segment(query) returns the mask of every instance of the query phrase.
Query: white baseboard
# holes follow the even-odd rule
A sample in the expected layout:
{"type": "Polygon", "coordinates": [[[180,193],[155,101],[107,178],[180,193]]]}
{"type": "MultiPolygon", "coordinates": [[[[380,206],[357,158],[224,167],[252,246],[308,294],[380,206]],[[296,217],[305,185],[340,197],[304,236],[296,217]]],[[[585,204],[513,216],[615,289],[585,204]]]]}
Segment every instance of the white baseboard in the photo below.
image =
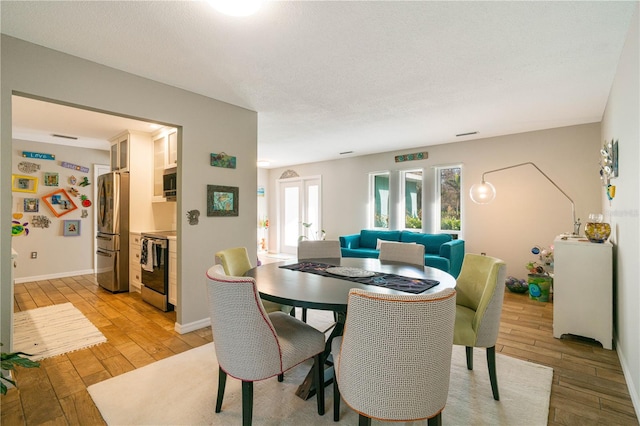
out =
{"type": "Polygon", "coordinates": [[[35,281],[40,281],[47,280],[56,279],[74,276],[83,275],[94,274],[94,269],[86,269],[88,270],[74,271],[70,271],[54,274],[16,278],[13,280],[16,284],[35,281]]]}
{"type": "Polygon", "coordinates": [[[635,380],[640,380],[636,377],[633,377],[629,368],[628,362],[625,358],[621,349],[620,343],[616,335],[616,351],[618,355],[625,379],[630,396],[634,409],[636,413],[636,417],[640,419],[640,396],[636,390],[636,386],[640,385],[640,383],[636,383],[635,380]]]}
{"type": "Polygon", "coordinates": [[[180,324],[176,322],[174,327],[175,331],[181,334],[185,334],[189,332],[193,331],[210,326],[211,324],[210,318],[204,318],[206,319],[199,320],[191,323],[185,324],[180,324]]]}

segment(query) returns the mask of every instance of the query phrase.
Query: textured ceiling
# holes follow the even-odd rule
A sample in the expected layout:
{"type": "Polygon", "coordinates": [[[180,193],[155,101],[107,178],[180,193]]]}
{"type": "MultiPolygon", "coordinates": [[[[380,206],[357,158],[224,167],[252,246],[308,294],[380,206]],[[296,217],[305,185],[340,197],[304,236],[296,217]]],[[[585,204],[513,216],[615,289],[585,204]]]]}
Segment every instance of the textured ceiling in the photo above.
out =
{"type": "MultiPolygon", "coordinates": [[[[204,2],[144,1],[0,2],[2,33],[259,112],[258,157],[270,160],[273,167],[337,158],[342,151],[354,151],[353,156],[520,132],[600,121],[606,102],[636,2],[443,2],[289,1],[267,2],[256,15],[239,19],[221,15],[204,2]],[[479,134],[460,138],[454,135],[474,131],[479,134]]],[[[17,117],[22,127],[39,126],[33,119],[17,117]]]]}

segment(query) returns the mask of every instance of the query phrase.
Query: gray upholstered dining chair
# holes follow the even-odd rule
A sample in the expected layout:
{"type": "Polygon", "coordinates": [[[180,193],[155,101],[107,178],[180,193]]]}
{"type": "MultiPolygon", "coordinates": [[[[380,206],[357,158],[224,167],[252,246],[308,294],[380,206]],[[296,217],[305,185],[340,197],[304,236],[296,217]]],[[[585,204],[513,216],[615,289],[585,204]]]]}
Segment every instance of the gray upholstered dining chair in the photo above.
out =
{"type": "Polygon", "coordinates": [[[421,244],[417,244],[389,242],[381,242],[380,247],[379,260],[382,262],[386,261],[403,263],[413,265],[424,267],[424,246],[421,244]]]}
{"type": "MultiPolygon", "coordinates": [[[[314,368],[313,381],[317,391],[317,413],[323,415],[325,411],[324,400],[324,370],[322,364],[325,342],[324,333],[283,312],[274,312],[267,314],[258,296],[255,280],[250,277],[227,276],[221,265],[215,265],[207,271],[207,293],[213,338],[219,369],[218,391],[215,412],[221,412],[227,374],[242,381],[242,411],[243,425],[250,425],[252,420],[253,404],[253,382],[277,376],[281,377],[284,372],[310,358],[314,359],[314,368]]],[[[274,403],[281,403],[278,396],[274,403]]],[[[291,397],[297,398],[292,392],[291,397]]]]}
{"type": "Polygon", "coordinates": [[[309,240],[303,240],[298,243],[297,256],[298,260],[319,259],[341,259],[341,251],[340,242],[337,240],[319,240],[315,241],[309,240]]]}
{"type": "MultiPolygon", "coordinates": [[[[314,259],[335,259],[338,263],[341,256],[341,251],[340,242],[337,240],[303,240],[298,243],[297,256],[298,261],[314,259]]],[[[307,308],[302,308],[302,320],[307,323],[307,308]]]]}
{"type": "Polygon", "coordinates": [[[486,355],[490,380],[494,399],[499,401],[495,353],[495,345],[498,337],[504,294],[506,270],[506,264],[500,259],[471,253],[467,253],[464,258],[460,274],[457,279],[456,289],[458,293],[456,309],[454,344],[466,346],[466,359],[468,371],[473,369],[473,347],[486,347],[486,355]]]}
{"type": "MultiPolygon", "coordinates": [[[[225,274],[233,276],[242,276],[252,267],[246,247],[236,247],[218,251],[214,256],[215,263],[219,263],[223,266],[225,274]]],[[[293,313],[293,307],[280,304],[265,300],[261,300],[266,311],[269,312],[283,311],[289,313],[293,313]]]]}
{"type": "Polygon", "coordinates": [[[446,404],[449,386],[456,297],[456,290],[450,289],[427,295],[392,295],[376,293],[358,289],[350,289],[344,336],[333,339],[331,352],[334,359],[335,378],[334,383],[334,420],[339,421],[340,397],[354,410],[359,413],[360,425],[370,425],[371,418],[390,421],[411,421],[429,419],[429,425],[440,425],[441,413],[446,404]]]}

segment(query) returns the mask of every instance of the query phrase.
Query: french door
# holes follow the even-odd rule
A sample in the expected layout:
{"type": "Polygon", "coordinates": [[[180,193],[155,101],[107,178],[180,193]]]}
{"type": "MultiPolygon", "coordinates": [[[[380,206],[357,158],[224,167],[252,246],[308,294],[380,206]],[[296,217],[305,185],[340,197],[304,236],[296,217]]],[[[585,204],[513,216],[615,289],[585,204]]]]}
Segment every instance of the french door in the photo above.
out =
{"type": "Polygon", "coordinates": [[[321,238],[322,229],[321,214],[321,179],[318,175],[313,177],[298,177],[279,180],[278,215],[278,252],[297,255],[298,242],[301,236],[312,240],[321,238]]]}

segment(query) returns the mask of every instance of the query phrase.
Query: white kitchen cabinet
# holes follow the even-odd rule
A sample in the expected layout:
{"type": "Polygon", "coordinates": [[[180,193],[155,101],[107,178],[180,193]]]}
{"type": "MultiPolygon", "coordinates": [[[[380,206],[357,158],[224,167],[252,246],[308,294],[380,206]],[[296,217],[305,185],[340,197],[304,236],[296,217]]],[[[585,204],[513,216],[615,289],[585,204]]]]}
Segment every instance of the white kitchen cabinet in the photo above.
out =
{"type": "Polygon", "coordinates": [[[175,169],[177,166],[177,129],[174,128],[170,129],[164,129],[153,135],[153,201],[156,202],[166,201],[163,190],[163,177],[166,169],[175,169]]]}
{"type": "Polygon", "coordinates": [[[127,133],[118,135],[116,138],[111,139],[111,171],[120,171],[125,172],[129,171],[129,136],[127,133]]]}
{"type": "Polygon", "coordinates": [[[177,306],[177,241],[174,239],[169,239],[169,281],[168,300],[173,306],[177,306]]]}
{"type": "Polygon", "coordinates": [[[112,144],[111,169],[123,173],[128,171],[130,178],[130,192],[129,201],[130,219],[129,230],[135,232],[154,228],[154,219],[152,210],[153,160],[153,143],[150,133],[131,130],[127,130],[109,139],[112,144]]]}
{"type": "Polygon", "coordinates": [[[178,158],[177,151],[177,130],[173,129],[167,136],[167,161],[166,168],[172,168],[177,167],[177,162],[178,158]]]}
{"type": "Polygon", "coordinates": [[[612,349],[613,333],[613,296],[612,273],[613,261],[612,244],[608,242],[602,243],[592,243],[585,239],[567,238],[557,237],[554,242],[554,309],[553,332],[554,337],[559,338],[564,334],[570,334],[594,339],[600,342],[605,349],[612,349]]]}
{"type": "Polygon", "coordinates": [[[163,177],[165,168],[166,148],[166,136],[163,134],[158,136],[154,137],[153,141],[154,151],[153,185],[153,193],[154,201],[164,201],[163,192],[163,177]]]}
{"type": "Polygon", "coordinates": [[[141,233],[130,233],[129,244],[130,246],[129,251],[130,255],[129,264],[129,291],[141,293],[141,266],[140,262],[141,250],[141,233]]]}

